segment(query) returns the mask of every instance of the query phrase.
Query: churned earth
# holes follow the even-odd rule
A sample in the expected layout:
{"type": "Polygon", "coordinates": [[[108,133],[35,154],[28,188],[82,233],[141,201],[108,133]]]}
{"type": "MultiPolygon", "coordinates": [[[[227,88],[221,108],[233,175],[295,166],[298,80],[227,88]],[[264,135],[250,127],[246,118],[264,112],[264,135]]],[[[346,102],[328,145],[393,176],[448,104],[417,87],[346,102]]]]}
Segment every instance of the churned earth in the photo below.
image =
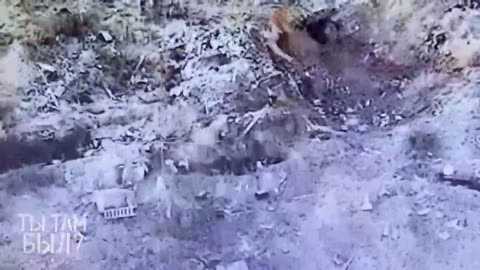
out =
{"type": "MultiPolygon", "coordinates": [[[[168,5],[142,13],[141,8],[120,3],[74,3],[31,7],[53,21],[72,22],[67,30],[55,27],[55,42],[25,45],[13,40],[25,38],[18,34],[24,21],[8,16],[20,11],[10,3],[2,3],[8,12],[1,13],[1,35],[12,40],[2,45],[1,91],[15,89],[15,107],[6,109],[1,122],[5,133],[0,144],[0,269],[343,269],[479,269],[480,261],[475,251],[480,248],[479,195],[479,94],[479,9],[459,6],[453,1],[442,3],[405,3],[391,0],[374,7],[361,1],[342,3],[332,19],[340,23],[336,39],[320,44],[318,54],[290,63],[270,51],[262,35],[273,7],[262,3],[234,7],[234,3],[216,3],[207,13],[202,5],[168,5]],[[134,198],[136,216],[107,220],[99,211],[99,204],[121,207],[125,198],[134,198]]],[[[308,12],[328,7],[323,1],[317,4],[301,3],[308,12]]]]}

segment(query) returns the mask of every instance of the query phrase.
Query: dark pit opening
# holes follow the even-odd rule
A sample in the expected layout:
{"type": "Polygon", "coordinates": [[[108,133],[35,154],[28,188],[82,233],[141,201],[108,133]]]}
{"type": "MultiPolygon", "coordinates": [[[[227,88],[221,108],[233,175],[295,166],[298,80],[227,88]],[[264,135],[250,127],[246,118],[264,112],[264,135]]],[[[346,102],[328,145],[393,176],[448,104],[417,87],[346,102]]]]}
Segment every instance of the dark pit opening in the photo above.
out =
{"type": "Polygon", "coordinates": [[[318,50],[306,49],[309,54],[305,57],[302,53],[298,53],[304,59],[297,59],[302,65],[293,69],[300,81],[299,85],[304,99],[316,110],[322,110],[322,123],[338,130],[348,129],[365,132],[365,126],[369,131],[373,128],[389,128],[396,125],[405,118],[406,113],[403,105],[406,101],[402,97],[407,82],[427,67],[419,61],[418,64],[406,65],[392,61],[375,53],[375,43],[370,40],[371,36],[367,27],[360,24],[358,31],[352,32],[342,23],[350,18],[335,21],[330,17],[322,17],[318,19],[306,19],[304,29],[310,37],[318,43],[318,50]],[[349,127],[354,122],[353,127],[349,127]]]}
{"type": "Polygon", "coordinates": [[[0,141],[0,173],[30,165],[43,164],[58,160],[66,161],[80,158],[85,150],[89,148],[92,143],[92,139],[89,131],[83,128],[77,127],[69,132],[67,135],[61,138],[48,140],[39,139],[31,140],[26,140],[10,137],[5,140],[0,141]]]}
{"type": "MultiPolygon", "coordinates": [[[[209,161],[193,160],[188,160],[188,169],[181,161],[174,161],[173,164],[175,167],[176,173],[180,174],[199,173],[207,175],[221,175],[226,174],[239,175],[243,175],[255,172],[260,164],[264,167],[280,163],[286,160],[288,155],[286,148],[283,144],[274,142],[261,142],[254,140],[248,140],[241,143],[244,146],[232,145],[228,149],[223,145],[218,145],[209,149],[209,153],[213,156],[208,158],[209,161]]],[[[150,160],[151,171],[165,169],[170,170],[169,166],[164,165],[166,160],[172,160],[174,155],[170,149],[165,150],[158,150],[151,153],[150,160]]]]}

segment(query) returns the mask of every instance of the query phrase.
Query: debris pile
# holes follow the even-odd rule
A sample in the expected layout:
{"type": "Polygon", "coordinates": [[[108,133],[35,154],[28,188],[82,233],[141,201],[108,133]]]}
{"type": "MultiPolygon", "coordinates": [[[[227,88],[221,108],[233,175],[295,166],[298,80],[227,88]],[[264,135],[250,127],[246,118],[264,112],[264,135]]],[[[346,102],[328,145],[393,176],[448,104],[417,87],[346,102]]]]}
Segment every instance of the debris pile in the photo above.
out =
{"type": "MultiPolygon", "coordinates": [[[[157,269],[159,259],[167,269],[269,269],[272,261],[279,260],[282,267],[303,269],[364,268],[361,263],[373,265],[377,258],[368,252],[391,252],[393,242],[425,238],[423,222],[436,227],[431,234],[444,242],[455,238],[466,217],[432,217],[446,201],[429,189],[445,192],[448,183],[477,190],[478,184],[458,176],[463,172],[453,157],[445,158],[455,146],[464,147],[467,140],[451,134],[443,137],[427,130],[437,123],[467,129],[470,117],[450,123],[442,108],[461,101],[465,96],[451,96],[452,89],[461,88],[476,79],[474,71],[479,44],[472,23],[480,10],[455,7],[443,12],[451,3],[423,6],[417,14],[408,9],[389,10],[397,1],[349,3],[333,8],[311,8],[254,4],[258,10],[238,9],[233,13],[225,3],[219,3],[218,9],[205,11],[201,5],[156,4],[150,8],[117,2],[76,1],[70,5],[9,6],[9,12],[21,12],[23,16],[9,18],[0,33],[5,38],[6,55],[0,58],[0,196],[6,195],[18,209],[30,203],[18,194],[41,206],[50,198],[53,202],[47,211],[56,211],[62,207],[91,215],[93,225],[89,232],[90,262],[108,262],[110,267],[128,264],[130,268],[157,269]],[[130,248],[120,255],[103,253],[117,247],[117,243],[130,248]],[[310,255],[321,259],[310,262],[302,259],[310,255]],[[458,143],[445,150],[446,140],[458,143]],[[12,79],[12,71],[24,77],[12,79]],[[21,26],[32,30],[20,34],[21,26]],[[388,13],[396,15],[387,23],[388,13]],[[457,20],[460,14],[469,20],[457,20]],[[435,16],[422,16],[431,11],[435,16]]],[[[473,101],[453,112],[458,116],[474,107],[473,101]]]]}

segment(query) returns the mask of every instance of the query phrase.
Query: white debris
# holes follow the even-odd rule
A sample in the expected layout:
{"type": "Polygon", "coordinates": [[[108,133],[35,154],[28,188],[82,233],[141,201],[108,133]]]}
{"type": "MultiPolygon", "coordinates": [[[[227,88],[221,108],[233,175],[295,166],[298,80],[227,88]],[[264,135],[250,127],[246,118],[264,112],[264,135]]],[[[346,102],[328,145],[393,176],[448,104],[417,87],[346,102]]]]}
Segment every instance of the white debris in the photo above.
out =
{"type": "Polygon", "coordinates": [[[140,162],[136,162],[138,163],[131,163],[123,166],[123,168],[121,171],[121,183],[124,185],[128,185],[136,183],[143,181],[145,177],[148,172],[148,168],[146,163],[140,162]]]}
{"type": "Polygon", "coordinates": [[[257,169],[261,169],[264,168],[264,167],[261,161],[257,161],[256,163],[256,167],[257,169]]]}
{"type": "Polygon", "coordinates": [[[382,233],[382,237],[389,237],[391,234],[391,227],[389,223],[386,223],[384,226],[382,233]]]}
{"type": "Polygon", "coordinates": [[[453,175],[455,171],[454,167],[450,164],[446,164],[443,169],[443,176],[448,177],[454,176],[453,175]]]}
{"type": "Polygon", "coordinates": [[[100,104],[97,104],[93,103],[95,104],[91,104],[87,106],[86,106],[85,110],[90,113],[95,114],[101,114],[105,112],[105,110],[104,106],[100,104]]]}
{"type": "Polygon", "coordinates": [[[356,117],[358,116],[353,116],[349,118],[348,118],[345,124],[348,126],[358,126],[360,124],[360,120],[356,117]]]}
{"type": "Polygon", "coordinates": [[[135,195],[132,190],[116,188],[111,188],[109,189],[98,190],[93,193],[92,201],[97,205],[97,209],[100,213],[104,213],[106,209],[113,208],[121,208],[125,207],[134,208],[136,207],[135,195]]]}
{"type": "Polygon", "coordinates": [[[168,159],[166,160],[165,161],[165,165],[168,166],[168,167],[173,174],[174,174],[178,173],[178,169],[176,168],[175,163],[173,160],[169,159],[168,159]]]}
{"type": "Polygon", "coordinates": [[[438,231],[437,234],[438,237],[443,240],[448,240],[451,236],[448,232],[444,231],[438,231]]]}
{"type": "Polygon", "coordinates": [[[360,206],[360,210],[365,211],[369,211],[373,210],[373,206],[371,202],[370,201],[368,194],[365,194],[364,198],[363,199],[362,205],[360,206]]]}
{"type": "Polygon", "coordinates": [[[271,205],[268,205],[266,209],[271,212],[277,211],[276,210],[275,206],[271,205]]]}
{"type": "Polygon", "coordinates": [[[181,37],[185,34],[188,27],[187,26],[186,22],[183,20],[174,20],[170,22],[165,26],[163,35],[167,38],[177,37],[181,37]]]}
{"type": "Polygon", "coordinates": [[[62,86],[60,85],[52,89],[53,94],[57,97],[61,97],[66,91],[66,90],[65,86],[62,86]]]}
{"type": "Polygon", "coordinates": [[[269,112],[269,108],[267,107],[263,107],[263,108],[257,111],[253,112],[250,112],[246,115],[250,116],[250,115],[252,116],[252,120],[251,121],[244,131],[242,132],[241,137],[245,136],[253,127],[258,121],[266,116],[269,112]]]}
{"type": "Polygon", "coordinates": [[[257,186],[257,194],[263,194],[271,192],[276,188],[276,182],[272,173],[270,172],[264,172],[259,176],[257,186]]]}
{"type": "Polygon", "coordinates": [[[99,189],[111,188],[118,187],[117,178],[118,180],[118,173],[117,166],[124,162],[115,154],[104,154],[106,155],[97,156],[71,161],[66,164],[65,175],[66,181],[71,185],[73,190],[77,192],[92,192],[99,189]]]}
{"type": "Polygon", "coordinates": [[[123,207],[121,208],[117,208],[113,209],[105,210],[103,214],[104,214],[104,218],[108,220],[113,219],[117,219],[121,218],[137,216],[136,215],[133,207],[123,207]]]}
{"type": "Polygon", "coordinates": [[[183,159],[179,161],[178,164],[179,166],[184,167],[188,172],[189,168],[189,161],[187,159],[183,159]]]}
{"type": "Polygon", "coordinates": [[[475,179],[480,179],[480,169],[475,169],[474,171],[474,175],[475,179]]]}
{"type": "Polygon", "coordinates": [[[456,230],[462,230],[463,228],[460,224],[460,220],[458,219],[453,219],[449,221],[448,220],[445,224],[445,227],[450,228],[452,228],[456,230]]]}
{"type": "Polygon", "coordinates": [[[37,63],[37,64],[43,72],[44,71],[51,72],[51,73],[55,72],[55,68],[53,66],[43,63],[37,63]]]}
{"type": "Polygon", "coordinates": [[[282,185],[284,184],[287,177],[287,173],[282,171],[278,172],[262,172],[259,176],[257,182],[257,190],[256,194],[259,195],[266,194],[271,192],[278,193],[280,190],[282,185]]]}
{"type": "Polygon", "coordinates": [[[418,214],[416,215],[422,216],[426,216],[431,210],[431,208],[424,208],[422,209],[421,209],[416,212],[418,214]]]}
{"type": "Polygon", "coordinates": [[[104,31],[100,31],[99,33],[103,40],[103,41],[107,42],[111,42],[113,39],[113,38],[108,32],[104,31]]]}

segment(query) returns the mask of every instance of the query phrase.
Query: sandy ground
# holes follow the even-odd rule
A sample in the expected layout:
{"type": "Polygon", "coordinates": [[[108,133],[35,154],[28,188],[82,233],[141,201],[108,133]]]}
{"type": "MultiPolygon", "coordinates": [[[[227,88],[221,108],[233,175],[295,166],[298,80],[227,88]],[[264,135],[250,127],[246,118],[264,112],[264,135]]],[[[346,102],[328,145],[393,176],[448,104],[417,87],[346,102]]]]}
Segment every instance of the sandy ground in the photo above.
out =
{"type": "MultiPolygon", "coordinates": [[[[309,81],[298,67],[291,67],[271,55],[252,32],[263,21],[236,16],[212,16],[206,21],[196,18],[206,15],[198,11],[193,18],[167,19],[143,29],[144,24],[118,10],[105,9],[131,23],[130,33],[136,41],[124,41],[120,25],[108,27],[116,17],[95,31],[87,40],[63,37],[53,45],[41,46],[21,62],[41,73],[26,86],[19,85],[20,106],[6,117],[7,139],[0,146],[0,269],[305,269],[480,269],[478,256],[480,225],[476,218],[479,207],[478,110],[480,73],[471,52],[478,49],[478,23],[466,20],[459,22],[442,13],[447,6],[415,6],[389,1],[395,10],[372,17],[342,14],[362,26],[357,34],[347,33],[343,45],[325,45],[321,63],[312,69],[315,78],[309,81]],[[438,51],[420,52],[430,25],[439,16],[444,18],[443,25],[447,38],[438,51]],[[98,203],[116,207],[125,206],[125,198],[135,200],[135,216],[108,221],[98,210],[98,203]],[[404,31],[387,37],[377,25],[385,15],[396,15],[404,24],[404,31]],[[362,41],[374,37],[391,41],[378,50],[378,61],[362,61],[372,50],[362,41]],[[293,102],[287,107],[269,106],[269,92],[293,102]],[[407,44],[435,62],[419,62],[418,56],[406,52],[407,44]],[[442,50],[450,50],[457,62],[448,65],[441,61],[442,50]],[[298,98],[308,90],[310,98],[298,98]],[[138,42],[147,36],[150,42],[138,42]],[[113,43],[105,33],[111,33],[113,43]]],[[[455,11],[468,18],[477,18],[478,10],[455,11]]],[[[383,31],[388,32],[393,25],[384,24],[383,31]]]]}

